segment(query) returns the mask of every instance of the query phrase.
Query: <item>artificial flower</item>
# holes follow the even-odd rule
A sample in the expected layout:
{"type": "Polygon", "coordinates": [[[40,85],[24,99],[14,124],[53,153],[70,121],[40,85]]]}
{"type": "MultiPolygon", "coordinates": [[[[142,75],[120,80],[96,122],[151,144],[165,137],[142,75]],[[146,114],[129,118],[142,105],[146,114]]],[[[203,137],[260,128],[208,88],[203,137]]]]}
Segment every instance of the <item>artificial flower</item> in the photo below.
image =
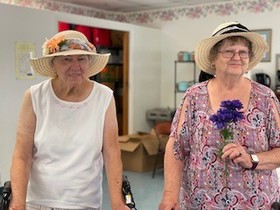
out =
{"type": "Polygon", "coordinates": [[[49,54],[52,54],[59,51],[59,48],[63,45],[65,41],[65,37],[62,35],[63,36],[59,36],[47,41],[46,46],[49,52],[49,54]]]}

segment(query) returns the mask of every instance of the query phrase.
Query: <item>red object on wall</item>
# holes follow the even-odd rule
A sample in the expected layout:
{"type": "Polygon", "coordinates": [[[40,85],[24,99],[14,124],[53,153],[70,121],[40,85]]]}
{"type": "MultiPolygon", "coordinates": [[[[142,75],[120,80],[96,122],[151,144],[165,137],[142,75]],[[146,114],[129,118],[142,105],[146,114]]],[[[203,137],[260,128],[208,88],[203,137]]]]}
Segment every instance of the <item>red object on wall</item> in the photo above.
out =
{"type": "Polygon", "coordinates": [[[58,30],[59,32],[67,30],[71,29],[70,28],[70,24],[68,23],[62,22],[58,22],[58,30]]]}
{"type": "Polygon", "coordinates": [[[75,30],[80,32],[84,34],[87,38],[89,42],[92,42],[91,29],[91,27],[87,26],[80,25],[76,25],[75,30]]]}
{"type": "Polygon", "coordinates": [[[111,31],[107,29],[96,28],[92,28],[92,41],[95,46],[100,46],[109,47],[111,44],[111,31]]]}

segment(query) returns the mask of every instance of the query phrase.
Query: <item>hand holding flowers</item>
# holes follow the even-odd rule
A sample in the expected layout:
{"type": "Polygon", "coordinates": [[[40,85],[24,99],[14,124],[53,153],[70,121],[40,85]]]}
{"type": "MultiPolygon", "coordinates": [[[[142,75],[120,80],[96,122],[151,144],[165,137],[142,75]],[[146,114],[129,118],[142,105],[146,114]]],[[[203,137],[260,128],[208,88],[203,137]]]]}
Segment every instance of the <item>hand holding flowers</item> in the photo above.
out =
{"type": "Polygon", "coordinates": [[[209,119],[213,122],[220,131],[223,143],[222,146],[219,151],[219,156],[220,158],[222,154],[222,150],[224,146],[232,141],[233,135],[233,127],[236,123],[244,118],[243,112],[240,111],[243,107],[242,103],[238,100],[234,100],[230,101],[231,100],[221,101],[220,109],[217,112],[217,114],[211,115],[209,119]]]}

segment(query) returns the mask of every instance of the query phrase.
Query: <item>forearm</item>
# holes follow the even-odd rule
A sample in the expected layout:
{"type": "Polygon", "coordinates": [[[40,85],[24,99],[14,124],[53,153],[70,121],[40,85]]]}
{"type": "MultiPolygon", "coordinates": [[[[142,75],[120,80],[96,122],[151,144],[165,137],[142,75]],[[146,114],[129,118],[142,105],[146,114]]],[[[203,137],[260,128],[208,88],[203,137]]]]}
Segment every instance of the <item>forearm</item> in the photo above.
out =
{"type": "Polygon", "coordinates": [[[105,121],[104,126],[104,134],[103,151],[103,155],[107,177],[107,180],[109,188],[111,203],[112,210],[123,210],[129,208],[125,204],[124,199],[122,193],[122,166],[120,150],[118,141],[117,136],[118,138],[118,127],[114,102],[114,98],[112,98],[110,105],[106,113],[105,121]]]}
{"type": "Polygon", "coordinates": [[[13,160],[13,163],[11,169],[11,174],[12,194],[12,201],[11,206],[13,210],[25,210],[26,204],[27,185],[28,183],[30,171],[30,163],[20,160],[16,159],[18,160],[13,160]]]}
{"type": "Polygon", "coordinates": [[[258,165],[256,169],[259,170],[272,170],[277,168],[280,167],[280,148],[276,148],[274,149],[269,151],[258,153],[256,153],[256,154],[260,160],[258,165]]]}
{"type": "Polygon", "coordinates": [[[29,178],[33,155],[33,150],[34,136],[36,124],[36,117],[32,107],[31,94],[30,89],[25,92],[24,98],[21,109],[19,117],[16,138],[16,143],[15,148],[13,153],[13,157],[11,169],[11,175],[12,197],[12,202],[10,206],[12,210],[25,210],[26,196],[27,186],[29,178]]]}
{"type": "Polygon", "coordinates": [[[119,203],[124,203],[124,201],[122,193],[122,163],[120,157],[117,152],[117,154],[112,154],[104,156],[106,174],[107,176],[107,180],[109,188],[111,203],[112,209],[116,209],[117,210],[117,206],[121,204],[119,203]]]}
{"type": "Polygon", "coordinates": [[[173,152],[173,148],[174,140],[170,138],[166,147],[166,151],[164,159],[165,159],[164,164],[164,189],[163,196],[166,197],[166,196],[171,197],[177,201],[179,197],[179,193],[181,184],[181,178],[183,167],[183,161],[175,159],[175,157],[173,152]]]}

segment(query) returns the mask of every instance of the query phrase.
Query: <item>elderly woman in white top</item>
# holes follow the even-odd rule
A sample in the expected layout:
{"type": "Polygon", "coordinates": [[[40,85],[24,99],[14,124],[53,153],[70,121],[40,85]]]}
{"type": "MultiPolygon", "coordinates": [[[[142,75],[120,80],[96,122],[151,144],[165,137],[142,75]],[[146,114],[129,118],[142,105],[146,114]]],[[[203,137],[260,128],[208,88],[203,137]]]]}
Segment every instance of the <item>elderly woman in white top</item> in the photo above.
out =
{"type": "Polygon", "coordinates": [[[102,206],[102,188],[103,160],[105,165],[110,193],[112,210],[129,209],[124,202],[122,194],[122,165],[120,157],[120,151],[117,139],[118,131],[115,106],[112,90],[94,81],[89,80],[89,77],[99,73],[107,64],[110,54],[97,54],[95,48],[82,33],[70,30],[58,33],[43,44],[43,57],[31,59],[31,65],[36,73],[51,78],[31,87],[25,92],[22,106],[19,117],[17,132],[17,139],[13,157],[11,172],[11,180],[13,197],[10,209],[14,210],[35,209],[89,209],[100,210],[102,206]]]}

